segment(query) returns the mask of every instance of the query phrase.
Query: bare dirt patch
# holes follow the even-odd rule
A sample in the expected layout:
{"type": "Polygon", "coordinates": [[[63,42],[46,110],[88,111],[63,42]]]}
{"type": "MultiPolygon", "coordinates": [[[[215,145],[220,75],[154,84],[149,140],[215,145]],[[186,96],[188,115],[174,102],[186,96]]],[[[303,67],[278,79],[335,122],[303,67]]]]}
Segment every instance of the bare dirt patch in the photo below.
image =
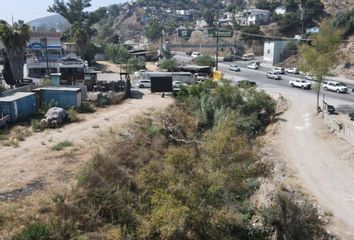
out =
{"type": "Polygon", "coordinates": [[[92,153],[96,151],[100,143],[100,139],[104,138],[106,132],[113,131],[112,129],[124,131],[124,127],[133,119],[142,114],[150,114],[156,111],[161,111],[169,106],[174,100],[169,97],[161,98],[161,96],[151,94],[146,91],[141,94],[141,99],[128,99],[121,104],[100,109],[94,113],[90,114],[79,114],[84,120],[77,123],[70,124],[58,129],[50,129],[43,132],[35,133],[31,136],[27,137],[17,148],[2,146],[0,148],[0,201],[0,219],[3,212],[6,219],[11,221],[13,225],[0,226],[0,236],[5,236],[8,231],[17,226],[16,224],[25,221],[30,214],[25,214],[18,219],[11,220],[14,214],[21,215],[21,212],[36,212],[47,205],[54,193],[70,188],[75,181],[78,174],[87,160],[89,160],[92,153]],[[73,144],[59,151],[51,150],[54,145],[64,141],[69,141],[73,144]],[[17,213],[10,209],[16,209],[17,213]],[[40,203],[45,201],[45,205],[40,203]],[[38,182],[40,178],[40,185],[38,182]]]}

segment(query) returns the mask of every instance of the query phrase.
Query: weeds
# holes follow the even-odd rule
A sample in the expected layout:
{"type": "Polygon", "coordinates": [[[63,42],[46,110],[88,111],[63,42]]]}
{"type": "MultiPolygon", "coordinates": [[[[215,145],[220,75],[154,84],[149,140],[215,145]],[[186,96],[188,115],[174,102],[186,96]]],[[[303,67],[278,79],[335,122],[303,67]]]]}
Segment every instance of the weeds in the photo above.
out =
{"type": "Polygon", "coordinates": [[[40,132],[44,130],[45,128],[44,124],[43,124],[37,119],[32,119],[31,122],[32,130],[35,132],[40,132]]]}
{"type": "Polygon", "coordinates": [[[76,122],[80,120],[80,119],[76,110],[74,109],[76,108],[70,108],[68,111],[68,118],[70,122],[76,122]]]}
{"type": "Polygon", "coordinates": [[[64,149],[65,148],[72,146],[74,144],[71,142],[66,140],[61,142],[60,142],[52,147],[52,150],[56,151],[60,151],[64,149]]]}

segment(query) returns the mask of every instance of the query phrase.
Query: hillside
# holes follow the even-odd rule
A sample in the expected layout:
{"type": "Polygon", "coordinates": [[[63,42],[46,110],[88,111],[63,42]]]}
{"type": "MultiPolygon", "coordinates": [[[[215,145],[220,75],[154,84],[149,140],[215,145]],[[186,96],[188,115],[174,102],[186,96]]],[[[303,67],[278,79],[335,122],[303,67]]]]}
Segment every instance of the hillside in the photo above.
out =
{"type": "Polygon", "coordinates": [[[35,19],[27,23],[31,28],[32,30],[39,31],[50,31],[54,30],[60,32],[62,32],[69,28],[70,26],[69,22],[63,17],[60,15],[56,14],[54,15],[53,15],[41,18],[35,19]]]}

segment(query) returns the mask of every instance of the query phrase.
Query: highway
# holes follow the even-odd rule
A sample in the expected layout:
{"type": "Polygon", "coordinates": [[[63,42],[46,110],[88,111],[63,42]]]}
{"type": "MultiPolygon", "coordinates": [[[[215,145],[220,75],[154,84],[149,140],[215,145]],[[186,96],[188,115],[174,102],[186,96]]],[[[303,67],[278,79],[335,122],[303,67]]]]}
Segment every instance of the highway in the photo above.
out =
{"type": "MultiPolygon", "coordinates": [[[[247,61],[225,62],[221,61],[218,65],[224,77],[225,78],[230,80],[236,82],[240,80],[248,80],[256,82],[258,87],[261,89],[277,91],[281,93],[294,94],[300,97],[303,95],[307,97],[313,96],[314,106],[316,102],[316,93],[314,89],[316,82],[312,82],[312,90],[304,90],[297,88],[292,88],[289,84],[289,80],[301,78],[305,79],[303,75],[296,74],[282,74],[282,79],[278,80],[268,79],[266,76],[266,72],[270,70],[270,68],[263,67],[262,64],[258,70],[248,69],[246,65],[253,61],[247,61]],[[241,67],[241,72],[233,72],[228,70],[230,64],[235,64],[241,67]]],[[[335,105],[339,112],[347,113],[350,111],[354,110],[354,95],[351,90],[354,89],[354,84],[347,84],[348,88],[348,93],[339,93],[328,91],[321,90],[320,102],[323,98],[331,105],[335,105]]],[[[192,58],[186,55],[178,54],[173,57],[178,61],[187,62],[191,60],[192,58]]]]}

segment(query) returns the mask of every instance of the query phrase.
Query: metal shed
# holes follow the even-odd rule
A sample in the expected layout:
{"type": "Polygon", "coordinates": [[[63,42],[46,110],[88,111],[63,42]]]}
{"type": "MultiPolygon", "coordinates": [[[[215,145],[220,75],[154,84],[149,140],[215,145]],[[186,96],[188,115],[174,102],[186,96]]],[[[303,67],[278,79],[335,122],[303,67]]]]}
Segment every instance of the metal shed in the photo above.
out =
{"type": "Polygon", "coordinates": [[[81,94],[81,89],[79,88],[67,87],[42,87],[44,88],[39,88],[34,90],[34,91],[39,92],[40,100],[40,104],[48,105],[48,104],[52,103],[56,106],[65,108],[76,107],[81,106],[82,101],[81,94]]]}
{"type": "Polygon", "coordinates": [[[25,117],[34,113],[37,112],[38,108],[37,99],[36,94],[31,92],[17,92],[13,94],[5,97],[0,97],[0,116],[4,116],[9,115],[10,117],[10,121],[13,122],[17,120],[18,118],[25,117]]]}

